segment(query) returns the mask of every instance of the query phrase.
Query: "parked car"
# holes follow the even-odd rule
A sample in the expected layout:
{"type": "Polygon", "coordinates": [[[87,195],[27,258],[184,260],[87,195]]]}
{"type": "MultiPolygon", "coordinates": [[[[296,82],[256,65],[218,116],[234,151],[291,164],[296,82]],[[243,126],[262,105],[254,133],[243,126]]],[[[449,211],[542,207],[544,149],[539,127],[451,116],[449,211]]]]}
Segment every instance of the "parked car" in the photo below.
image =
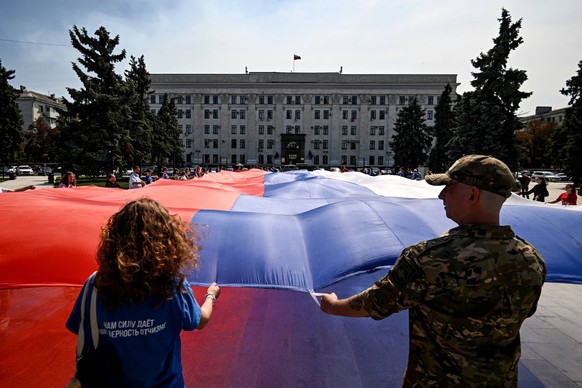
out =
{"type": "Polygon", "coordinates": [[[34,175],[33,169],[30,166],[26,165],[21,165],[17,167],[16,171],[17,175],[30,175],[30,176],[34,175]]]}
{"type": "Polygon", "coordinates": [[[41,175],[47,175],[47,176],[53,172],[51,167],[40,167],[38,171],[38,174],[41,175]]]}
{"type": "Polygon", "coordinates": [[[557,182],[561,180],[557,175],[551,172],[545,171],[534,171],[532,175],[532,179],[534,179],[538,177],[543,177],[549,182],[557,182]]]}
{"type": "Polygon", "coordinates": [[[559,177],[561,181],[571,181],[572,179],[567,174],[563,173],[557,173],[556,175],[559,177]]]}

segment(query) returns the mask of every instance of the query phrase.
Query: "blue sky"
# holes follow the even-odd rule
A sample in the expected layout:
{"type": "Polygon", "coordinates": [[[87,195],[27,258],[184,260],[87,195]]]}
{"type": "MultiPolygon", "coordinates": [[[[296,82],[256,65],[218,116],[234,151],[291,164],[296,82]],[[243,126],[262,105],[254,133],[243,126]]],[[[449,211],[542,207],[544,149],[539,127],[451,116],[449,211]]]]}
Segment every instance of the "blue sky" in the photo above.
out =
{"type": "MultiPolygon", "coordinates": [[[[582,0],[508,0],[502,1],[444,0],[429,3],[423,0],[255,0],[251,1],[145,0],[59,0],[12,0],[0,3],[0,58],[4,67],[16,71],[12,86],[24,85],[37,92],[68,96],[66,87],[79,88],[80,84],[70,65],[80,56],[70,45],[68,30],[74,25],[86,28],[91,34],[101,26],[120,38],[119,51],[126,48],[128,55],[144,56],[149,73],[244,73],[246,66],[249,71],[284,72],[293,70],[293,53],[303,58],[295,63],[295,72],[337,72],[342,66],[344,73],[376,73],[399,74],[422,73],[457,74],[460,93],[471,89],[471,60],[492,47],[492,39],[497,36],[502,6],[509,11],[513,20],[523,19],[521,32],[524,42],[510,57],[510,67],[526,70],[529,78],[522,90],[534,92],[533,96],[522,102],[520,114],[533,114],[536,106],[566,107],[568,99],[559,93],[567,80],[576,74],[578,61],[582,60],[582,0]]],[[[118,67],[119,74],[125,69],[127,61],[118,67]]]]}

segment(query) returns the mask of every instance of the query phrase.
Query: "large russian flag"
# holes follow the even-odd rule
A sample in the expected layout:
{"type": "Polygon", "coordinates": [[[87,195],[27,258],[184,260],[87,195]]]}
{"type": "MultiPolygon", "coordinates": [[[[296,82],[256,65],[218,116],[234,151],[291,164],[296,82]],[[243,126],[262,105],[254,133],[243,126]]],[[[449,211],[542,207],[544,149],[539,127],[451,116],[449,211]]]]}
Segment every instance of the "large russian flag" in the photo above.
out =
{"type": "MultiPolygon", "coordinates": [[[[101,225],[127,202],[145,195],[155,199],[192,224],[202,237],[201,268],[188,275],[200,302],[207,284],[217,280],[223,290],[209,325],[202,331],[182,333],[182,359],[187,386],[224,387],[400,387],[408,356],[408,315],[405,311],[381,321],[328,316],[320,312],[309,293],[299,291],[314,289],[347,297],[366,288],[386,273],[404,247],[439,235],[455,225],[444,216],[438,187],[394,176],[370,177],[360,173],[295,172],[271,173],[255,170],[236,173],[224,172],[189,181],[160,181],[136,191],[88,187],[40,190],[0,195],[0,289],[0,352],[3,356],[0,379],[5,386],[64,386],[73,373],[76,337],[63,326],[83,282],[96,268],[95,256],[101,225]]],[[[539,249],[548,264],[548,281],[582,283],[582,211],[540,205],[513,195],[502,209],[502,221],[539,249]]],[[[520,387],[543,386],[522,362],[519,367],[520,387]]]]}

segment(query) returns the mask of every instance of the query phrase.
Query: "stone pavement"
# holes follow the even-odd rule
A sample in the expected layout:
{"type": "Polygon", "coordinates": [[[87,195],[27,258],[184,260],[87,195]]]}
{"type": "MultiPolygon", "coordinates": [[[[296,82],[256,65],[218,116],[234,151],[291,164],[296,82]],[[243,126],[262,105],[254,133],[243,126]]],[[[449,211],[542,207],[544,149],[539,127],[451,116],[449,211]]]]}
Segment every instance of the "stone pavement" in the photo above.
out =
{"type": "MultiPolygon", "coordinates": [[[[582,387],[582,308],[582,285],[553,283],[546,283],[544,287],[536,315],[526,320],[521,330],[522,352],[521,360],[534,376],[538,379],[547,387],[582,387]]],[[[38,189],[53,188],[46,176],[21,176],[14,180],[10,180],[0,183],[3,187],[16,188],[34,184],[38,189]]],[[[564,191],[565,182],[551,182],[548,188],[550,193],[549,200],[553,200],[564,191]]],[[[528,381],[521,381],[519,387],[525,387],[538,386],[528,381]]],[[[561,206],[559,203],[547,206],[561,206]]]]}

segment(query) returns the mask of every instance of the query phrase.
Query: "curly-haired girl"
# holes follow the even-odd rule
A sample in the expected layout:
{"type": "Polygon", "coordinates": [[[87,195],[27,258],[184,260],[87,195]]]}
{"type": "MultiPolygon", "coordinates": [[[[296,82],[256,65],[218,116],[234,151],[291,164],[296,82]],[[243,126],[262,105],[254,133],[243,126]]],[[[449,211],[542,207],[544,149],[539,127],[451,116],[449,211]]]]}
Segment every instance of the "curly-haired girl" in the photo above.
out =
{"type": "MultiPolygon", "coordinates": [[[[90,321],[91,313],[97,317],[98,341],[94,369],[98,369],[102,384],[109,386],[139,387],[154,386],[185,386],[182,374],[180,331],[185,330],[202,329],[210,319],[214,303],[220,294],[220,290],[216,283],[210,285],[200,308],[183,273],[198,265],[198,248],[194,243],[195,235],[188,225],[169,213],[167,209],[153,199],[142,198],[126,204],[120,211],[113,215],[102,229],[101,240],[97,253],[98,271],[86,281],[67,322],[67,328],[77,335],[80,331],[82,296],[87,287],[83,329],[85,342],[93,345],[90,321]],[[91,311],[89,299],[96,290],[95,310],[91,311]]],[[[83,386],[92,386],[91,382],[84,380],[78,364],[77,375],[83,386]]]]}

